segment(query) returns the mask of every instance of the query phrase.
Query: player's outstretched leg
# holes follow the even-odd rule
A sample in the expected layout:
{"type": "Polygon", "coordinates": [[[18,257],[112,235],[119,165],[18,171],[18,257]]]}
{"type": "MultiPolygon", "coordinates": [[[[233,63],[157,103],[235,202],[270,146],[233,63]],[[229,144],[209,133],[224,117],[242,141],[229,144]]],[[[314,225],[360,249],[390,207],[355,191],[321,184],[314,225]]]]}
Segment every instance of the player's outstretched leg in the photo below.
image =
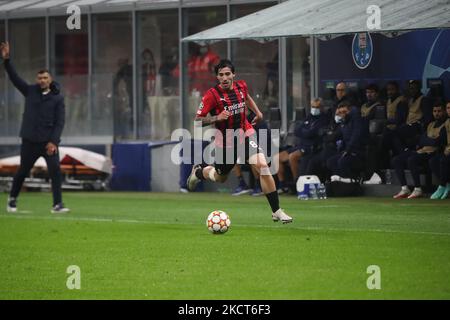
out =
{"type": "Polygon", "coordinates": [[[199,182],[203,180],[207,180],[215,182],[224,182],[228,176],[225,174],[220,176],[216,171],[215,167],[211,166],[203,167],[199,164],[193,167],[190,175],[187,180],[187,187],[189,191],[194,191],[199,182]]]}
{"type": "Polygon", "coordinates": [[[249,163],[256,168],[260,175],[260,180],[262,189],[267,198],[272,210],[272,220],[275,222],[281,221],[284,224],[293,222],[293,218],[286,214],[283,209],[280,208],[279,203],[279,196],[276,187],[275,182],[271,174],[265,158],[262,152],[254,155],[249,159],[249,163]]]}
{"type": "Polygon", "coordinates": [[[199,182],[202,180],[202,177],[197,175],[197,173],[202,175],[202,166],[199,164],[193,166],[191,173],[188,178],[187,181],[187,189],[190,191],[194,191],[199,182]]]}

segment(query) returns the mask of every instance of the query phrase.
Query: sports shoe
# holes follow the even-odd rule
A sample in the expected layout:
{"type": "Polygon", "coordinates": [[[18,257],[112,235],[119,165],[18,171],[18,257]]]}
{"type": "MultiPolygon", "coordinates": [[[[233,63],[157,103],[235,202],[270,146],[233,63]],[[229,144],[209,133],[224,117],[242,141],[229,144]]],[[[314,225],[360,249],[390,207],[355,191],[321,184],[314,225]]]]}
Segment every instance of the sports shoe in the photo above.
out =
{"type": "Polygon", "coordinates": [[[436,200],[434,199],[441,199],[445,191],[447,190],[446,187],[444,187],[440,185],[439,186],[435,192],[430,196],[430,199],[436,200]]]}
{"type": "Polygon", "coordinates": [[[332,175],[330,178],[331,182],[338,181],[340,181],[341,177],[337,175],[332,175]]]}
{"type": "Polygon", "coordinates": [[[369,180],[364,181],[363,184],[368,185],[382,184],[382,180],[380,176],[376,173],[374,173],[369,180]]]}
{"type": "Polygon", "coordinates": [[[66,208],[61,202],[60,204],[58,204],[54,206],[53,207],[51,211],[51,213],[66,213],[70,212],[70,209],[66,208]]]}
{"type": "Polygon", "coordinates": [[[244,194],[250,193],[253,190],[251,189],[250,189],[244,181],[241,181],[236,189],[233,191],[232,195],[234,196],[238,196],[244,194]]]}
{"type": "Polygon", "coordinates": [[[409,199],[419,198],[422,197],[423,194],[421,189],[419,188],[414,188],[413,192],[408,196],[408,200],[409,199]]]}
{"type": "Polygon", "coordinates": [[[16,212],[17,212],[17,202],[16,198],[9,197],[7,203],[7,212],[11,213],[16,212]]]}
{"type": "Polygon", "coordinates": [[[447,184],[447,187],[444,191],[440,199],[444,200],[445,199],[447,198],[450,192],[450,188],[447,184]]]}
{"type": "Polygon", "coordinates": [[[290,192],[289,188],[288,187],[285,187],[277,189],[277,193],[280,194],[286,194],[290,192]]]}
{"type": "Polygon", "coordinates": [[[260,196],[264,194],[260,186],[259,185],[258,183],[253,190],[252,189],[251,196],[260,196]]]}
{"type": "Polygon", "coordinates": [[[272,213],[272,220],[275,222],[281,221],[284,224],[291,223],[293,220],[293,218],[289,216],[280,208],[274,213],[272,213]]]}
{"type": "Polygon", "coordinates": [[[195,173],[197,169],[201,168],[201,165],[199,164],[193,166],[191,173],[187,180],[187,189],[190,191],[194,191],[200,180],[196,175],[195,173]]]}
{"type": "Polygon", "coordinates": [[[407,188],[402,188],[400,192],[393,196],[394,200],[395,199],[407,198],[410,194],[410,190],[407,188]]]}
{"type": "Polygon", "coordinates": [[[278,194],[289,193],[289,190],[290,192],[288,185],[287,187],[285,183],[283,182],[285,181],[281,181],[280,180],[279,185],[277,190],[278,194]]]}

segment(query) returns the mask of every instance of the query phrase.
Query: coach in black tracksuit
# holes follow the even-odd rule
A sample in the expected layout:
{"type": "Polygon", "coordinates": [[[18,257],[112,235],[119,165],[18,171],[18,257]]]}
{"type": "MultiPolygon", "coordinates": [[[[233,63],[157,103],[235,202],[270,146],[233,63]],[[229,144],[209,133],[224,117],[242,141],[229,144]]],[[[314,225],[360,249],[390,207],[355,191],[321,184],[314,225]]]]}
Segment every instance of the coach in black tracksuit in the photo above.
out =
{"type": "Polygon", "coordinates": [[[335,121],[340,125],[340,130],[342,137],[342,142],[338,148],[339,153],[327,160],[327,166],[332,173],[333,174],[345,178],[357,179],[364,165],[363,164],[366,159],[366,148],[369,136],[368,124],[367,120],[361,117],[361,113],[359,109],[355,107],[352,107],[350,102],[344,100],[338,107],[336,111],[335,121]]]}
{"type": "Polygon", "coordinates": [[[25,98],[25,105],[20,133],[22,139],[20,167],[14,178],[7,207],[9,212],[14,212],[17,210],[16,201],[24,181],[38,158],[42,156],[46,161],[50,178],[52,183],[53,201],[52,213],[69,212],[62,204],[61,181],[61,176],[58,150],[58,146],[64,125],[65,111],[64,99],[60,92],[58,83],[52,81],[50,74],[47,70],[39,71],[37,77],[37,84],[28,84],[18,75],[9,58],[9,47],[8,43],[1,43],[1,51],[5,68],[11,81],[18,90],[22,93],[25,98]]]}

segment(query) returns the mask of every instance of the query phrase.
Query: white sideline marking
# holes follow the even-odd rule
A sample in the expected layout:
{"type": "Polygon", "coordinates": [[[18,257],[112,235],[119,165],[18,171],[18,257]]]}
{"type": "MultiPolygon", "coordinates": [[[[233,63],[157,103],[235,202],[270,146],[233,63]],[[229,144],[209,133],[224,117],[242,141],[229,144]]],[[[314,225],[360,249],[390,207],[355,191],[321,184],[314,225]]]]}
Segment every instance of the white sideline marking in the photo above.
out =
{"type": "MultiPolygon", "coordinates": [[[[22,216],[15,214],[0,215],[0,218],[9,218],[35,220],[58,220],[97,222],[111,222],[126,223],[149,224],[170,225],[175,223],[160,221],[152,221],[128,219],[93,218],[82,217],[52,216],[22,216]]],[[[366,232],[389,233],[397,233],[410,234],[427,235],[450,236],[450,233],[437,232],[417,231],[393,230],[371,229],[360,229],[336,228],[314,227],[296,227],[291,224],[287,229],[294,229],[312,231],[333,231],[356,232],[366,232]]],[[[256,225],[234,224],[234,226],[265,228],[274,228],[269,225],[256,225]]],[[[182,224],[195,225],[200,225],[196,223],[184,223],[182,224]]]]}

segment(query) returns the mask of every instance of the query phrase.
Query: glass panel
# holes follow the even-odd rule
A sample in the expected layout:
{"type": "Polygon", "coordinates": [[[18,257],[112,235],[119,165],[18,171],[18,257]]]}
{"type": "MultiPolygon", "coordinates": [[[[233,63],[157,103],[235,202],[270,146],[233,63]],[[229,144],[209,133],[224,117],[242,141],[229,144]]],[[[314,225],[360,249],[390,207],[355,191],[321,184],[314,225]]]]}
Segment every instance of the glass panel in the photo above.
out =
{"type": "MultiPolygon", "coordinates": [[[[231,42],[232,54],[232,60],[236,69],[236,78],[245,80],[249,87],[249,93],[265,116],[268,117],[270,108],[279,106],[278,93],[279,89],[278,78],[278,40],[264,43],[251,40],[234,40],[231,42]]],[[[232,20],[272,6],[269,4],[238,5],[231,7],[232,20]]]]}
{"type": "MultiPolygon", "coordinates": [[[[5,77],[6,77],[3,66],[1,67],[0,76],[0,136],[4,136],[7,135],[7,117],[6,96],[6,81],[5,77]]],[[[5,36],[5,24],[4,20],[0,20],[0,41],[3,42],[6,37],[5,36]]],[[[0,61],[3,63],[2,59],[0,57],[0,61]]]]}
{"type": "MultiPolygon", "coordinates": [[[[9,39],[11,54],[11,59],[19,75],[27,82],[31,84],[36,81],[36,76],[38,71],[46,67],[45,22],[45,18],[37,18],[35,19],[22,19],[9,21],[9,39]]],[[[20,128],[24,106],[24,99],[21,93],[13,86],[11,82],[8,82],[8,103],[7,114],[8,120],[7,127],[7,135],[12,136],[18,136],[20,128]]]]}
{"type": "Polygon", "coordinates": [[[131,13],[118,13],[116,14],[102,14],[93,16],[93,64],[92,87],[91,134],[96,135],[109,135],[113,134],[117,140],[133,138],[133,97],[132,44],[132,20],[131,13]]]}
{"type": "Polygon", "coordinates": [[[160,10],[138,13],[138,67],[138,115],[138,139],[170,140],[172,131],[180,126],[179,79],[178,53],[179,49],[178,20],[178,10],[160,10]]]}
{"type": "Polygon", "coordinates": [[[305,110],[309,110],[311,95],[310,65],[311,61],[310,52],[310,38],[300,37],[296,37],[287,39],[287,112],[288,120],[300,120],[295,118],[296,112],[305,115],[305,110]]]}
{"type": "Polygon", "coordinates": [[[69,30],[66,26],[66,17],[50,18],[50,40],[51,44],[50,53],[50,68],[55,80],[61,84],[65,99],[66,111],[66,117],[65,128],[63,134],[66,136],[72,136],[89,135],[90,133],[88,102],[88,74],[89,70],[88,51],[88,26],[86,17],[81,17],[81,30],[69,30]]]}
{"type": "MultiPolygon", "coordinates": [[[[193,42],[183,44],[184,56],[185,78],[183,90],[186,92],[185,100],[182,106],[186,106],[184,112],[184,119],[183,123],[184,127],[192,131],[194,118],[202,97],[206,90],[216,84],[216,78],[214,72],[214,67],[221,58],[226,58],[227,54],[227,44],[224,40],[210,45],[201,46],[193,42]]],[[[185,10],[185,27],[183,31],[185,36],[194,34],[221,24],[226,22],[226,7],[207,7],[203,8],[190,8],[185,10]]]]}

